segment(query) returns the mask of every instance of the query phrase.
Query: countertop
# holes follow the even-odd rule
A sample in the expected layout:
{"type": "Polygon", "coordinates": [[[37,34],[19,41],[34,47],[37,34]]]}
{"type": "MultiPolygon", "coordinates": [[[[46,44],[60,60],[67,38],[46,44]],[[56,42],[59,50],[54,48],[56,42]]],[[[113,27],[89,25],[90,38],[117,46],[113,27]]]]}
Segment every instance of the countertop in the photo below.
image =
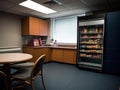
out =
{"type": "Polygon", "coordinates": [[[23,46],[23,47],[36,48],[52,48],[55,49],[53,48],[60,49],[77,49],[77,47],[75,46],[23,46]]]}

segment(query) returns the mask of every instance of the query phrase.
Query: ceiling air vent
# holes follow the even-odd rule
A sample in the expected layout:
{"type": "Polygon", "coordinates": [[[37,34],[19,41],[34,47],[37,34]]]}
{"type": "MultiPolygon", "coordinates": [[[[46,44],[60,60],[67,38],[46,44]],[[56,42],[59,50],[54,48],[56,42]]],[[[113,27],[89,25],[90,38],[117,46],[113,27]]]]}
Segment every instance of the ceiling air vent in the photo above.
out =
{"type": "Polygon", "coordinates": [[[43,4],[56,5],[62,5],[62,3],[57,0],[50,0],[43,3],[43,4]]]}

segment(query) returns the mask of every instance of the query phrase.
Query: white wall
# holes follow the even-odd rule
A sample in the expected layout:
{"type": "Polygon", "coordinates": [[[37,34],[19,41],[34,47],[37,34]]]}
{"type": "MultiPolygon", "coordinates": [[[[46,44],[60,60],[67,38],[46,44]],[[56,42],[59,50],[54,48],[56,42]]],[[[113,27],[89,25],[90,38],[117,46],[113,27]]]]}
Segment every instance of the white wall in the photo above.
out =
{"type": "Polygon", "coordinates": [[[21,29],[21,17],[16,15],[6,13],[0,12],[0,48],[3,47],[21,47],[22,46],[22,42],[21,29]]]}

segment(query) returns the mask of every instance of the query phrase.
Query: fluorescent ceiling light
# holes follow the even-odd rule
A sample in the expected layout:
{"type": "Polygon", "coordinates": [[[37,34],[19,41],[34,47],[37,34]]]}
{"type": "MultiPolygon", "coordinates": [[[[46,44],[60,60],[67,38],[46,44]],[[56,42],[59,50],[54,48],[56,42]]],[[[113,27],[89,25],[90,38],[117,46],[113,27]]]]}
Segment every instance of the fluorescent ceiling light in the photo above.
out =
{"type": "Polygon", "coordinates": [[[46,14],[55,13],[56,11],[46,7],[42,5],[31,0],[26,0],[28,1],[25,1],[19,4],[20,5],[31,9],[36,10],[36,11],[41,12],[46,14]]]}

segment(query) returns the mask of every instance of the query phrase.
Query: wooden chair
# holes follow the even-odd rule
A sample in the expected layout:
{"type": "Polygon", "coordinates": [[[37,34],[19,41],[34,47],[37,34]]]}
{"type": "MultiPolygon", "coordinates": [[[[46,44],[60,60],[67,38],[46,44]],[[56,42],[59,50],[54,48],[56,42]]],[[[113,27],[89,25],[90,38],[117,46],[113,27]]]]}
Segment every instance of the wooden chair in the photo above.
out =
{"type": "Polygon", "coordinates": [[[25,62],[12,64],[11,67],[12,68],[16,69],[20,69],[30,67],[32,67],[35,63],[31,61],[29,62],[25,62]]]}
{"type": "Polygon", "coordinates": [[[0,65],[0,71],[3,71],[3,66],[5,65],[1,64],[0,65]]]}
{"type": "Polygon", "coordinates": [[[1,86],[0,90],[8,90],[8,83],[6,74],[4,72],[0,71],[0,81],[2,85],[0,85],[1,86]]]}
{"type": "Polygon", "coordinates": [[[34,90],[34,87],[33,82],[36,76],[39,75],[41,76],[42,82],[44,89],[45,90],[46,90],[44,83],[43,76],[43,64],[45,60],[46,55],[45,57],[45,55],[41,55],[36,61],[34,65],[33,66],[33,67],[21,69],[12,74],[12,76],[11,76],[13,80],[21,81],[25,83],[26,83],[32,87],[32,90],[34,90]]]}

